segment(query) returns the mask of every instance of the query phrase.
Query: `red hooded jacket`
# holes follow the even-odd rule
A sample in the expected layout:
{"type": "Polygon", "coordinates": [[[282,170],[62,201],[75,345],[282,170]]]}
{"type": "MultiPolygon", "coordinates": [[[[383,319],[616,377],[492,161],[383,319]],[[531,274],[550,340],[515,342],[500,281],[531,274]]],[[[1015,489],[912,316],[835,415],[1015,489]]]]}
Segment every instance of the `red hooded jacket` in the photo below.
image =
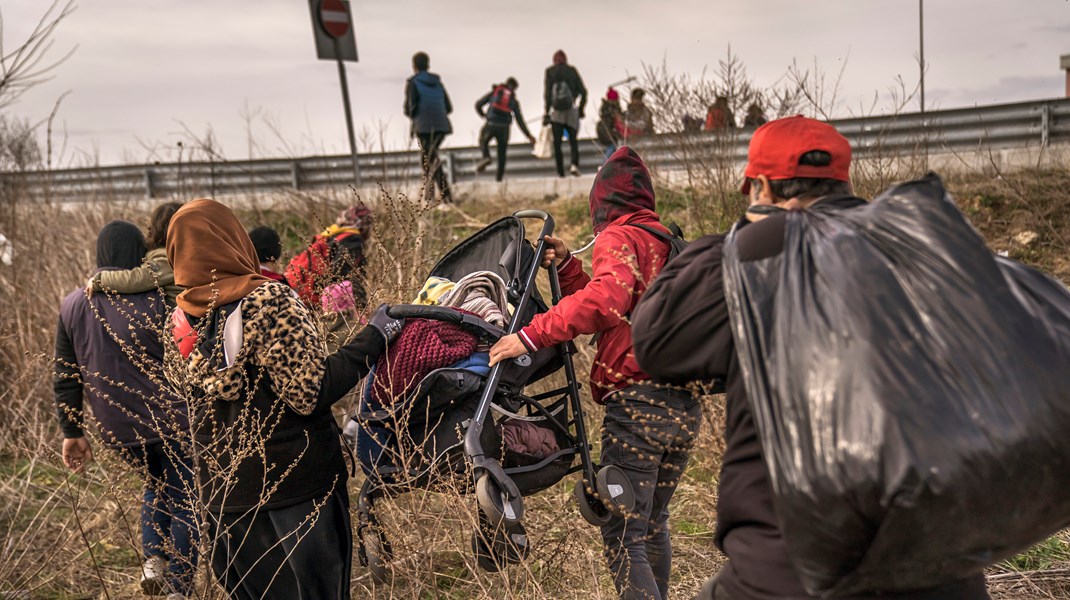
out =
{"type": "Polygon", "coordinates": [[[631,148],[622,147],[609,159],[597,176],[590,198],[592,220],[597,237],[593,251],[592,276],[585,274],[580,258],[569,257],[557,267],[564,298],[547,312],[536,316],[529,325],[520,331],[520,338],[533,350],[568,341],[585,334],[600,334],[591,374],[592,398],[600,404],[609,393],[650,378],[639,367],[634,357],[630,323],[627,319],[646,289],[663,267],[668,257],[669,243],[634,225],[641,224],[667,231],[654,211],[654,194],[648,171],[640,158],[631,148]]]}

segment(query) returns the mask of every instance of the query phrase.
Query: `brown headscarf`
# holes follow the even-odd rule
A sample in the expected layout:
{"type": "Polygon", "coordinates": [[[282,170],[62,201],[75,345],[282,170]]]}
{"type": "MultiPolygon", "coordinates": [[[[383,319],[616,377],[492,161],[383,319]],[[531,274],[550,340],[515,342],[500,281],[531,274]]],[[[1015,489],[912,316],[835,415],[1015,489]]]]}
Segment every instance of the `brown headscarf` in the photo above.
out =
{"type": "Polygon", "coordinates": [[[261,285],[271,281],[260,274],[256,251],[245,229],[231,210],[219,202],[209,199],[197,199],[186,204],[174,214],[168,227],[166,248],[168,259],[173,268],[176,284],[188,288],[177,297],[178,307],[193,317],[203,317],[210,308],[222,306],[239,300],[261,285]]]}

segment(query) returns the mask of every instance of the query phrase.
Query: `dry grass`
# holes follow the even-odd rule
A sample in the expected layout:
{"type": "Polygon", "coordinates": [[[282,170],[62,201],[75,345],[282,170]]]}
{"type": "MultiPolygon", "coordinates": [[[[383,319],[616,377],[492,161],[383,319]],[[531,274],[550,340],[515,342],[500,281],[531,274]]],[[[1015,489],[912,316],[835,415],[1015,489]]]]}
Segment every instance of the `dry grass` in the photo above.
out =
{"type": "MultiPolygon", "coordinates": [[[[109,453],[98,450],[98,462],[81,476],[67,475],[58,458],[60,439],[51,402],[50,356],[59,300],[83,281],[93,264],[93,242],[101,225],[118,217],[145,226],[150,205],[109,201],[63,208],[33,199],[14,205],[9,199],[1,208],[0,228],[14,242],[17,259],[13,266],[0,266],[0,367],[0,591],[31,590],[34,598],[139,598],[138,482],[131,470],[109,453]]],[[[374,586],[366,569],[354,566],[354,597],[441,598],[614,598],[597,530],[583,522],[571,497],[572,477],[527,501],[525,523],[532,542],[532,554],[526,562],[494,575],[478,570],[468,544],[476,516],[474,499],[450,490],[420,490],[384,502],[380,514],[395,551],[392,585],[374,586]]],[[[475,200],[451,211],[435,211],[418,202],[384,194],[369,201],[375,206],[377,240],[371,253],[370,303],[408,301],[435,260],[454,242],[509,210],[502,206],[544,208],[556,215],[560,234],[576,247],[591,239],[585,198],[565,198],[553,202],[523,198],[475,200]]],[[[1067,249],[1070,221],[1063,193],[1070,179],[1066,171],[997,179],[975,175],[954,177],[949,181],[962,206],[995,247],[1070,279],[1067,249]],[[1037,234],[1028,244],[1020,234],[1027,230],[1037,234]]],[[[719,465],[723,447],[723,398],[710,396],[695,456],[677,491],[671,521],[674,544],[673,596],[690,597],[723,560],[712,544],[719,465]]],[[[992,569],[992,591],[997,598],[1067,597],[1070,539],[1064,532],[1015,562],[992,569]]],[[[351,199],[343,193],[274,199],[243,198],[237,210],[247,226],[264,223],[278,227],[292,253],[351,199]]],[[[683,225],[689,237],[726,226],[740,199],[721,189],[659,189],[662,213],[683,225]],[[702,218],[692,221],[696,207],[703,208],[702,218]]],[[[204,568],[197,579],[200,597],[217,597],[204,568]]],[[[588,426],[596,432],[602,410],[588,403],[588,426]]],[[[581,342],[580,373],[588,369],[592,350],[581,342]]],[[[354,498],[361,477],[349,481],[354,498]]]]}

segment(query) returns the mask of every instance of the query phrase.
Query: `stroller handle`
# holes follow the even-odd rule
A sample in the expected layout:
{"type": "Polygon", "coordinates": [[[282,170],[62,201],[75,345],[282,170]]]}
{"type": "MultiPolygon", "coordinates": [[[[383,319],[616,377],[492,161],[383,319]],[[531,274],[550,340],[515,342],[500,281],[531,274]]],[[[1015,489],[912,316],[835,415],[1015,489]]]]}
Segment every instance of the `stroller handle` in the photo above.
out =
{"type": "Polygon", "coordinates": [[[520,219],[538,219],[543,221],[543,227],[538,238],[538,242],[540,246],[543,244],[545,236],[550,235],[554,232],[555,226],[555,222],[552,216],[548,213],[542,210],[534,209],[527,209],[514,212],[513,217],[520,219]]]}

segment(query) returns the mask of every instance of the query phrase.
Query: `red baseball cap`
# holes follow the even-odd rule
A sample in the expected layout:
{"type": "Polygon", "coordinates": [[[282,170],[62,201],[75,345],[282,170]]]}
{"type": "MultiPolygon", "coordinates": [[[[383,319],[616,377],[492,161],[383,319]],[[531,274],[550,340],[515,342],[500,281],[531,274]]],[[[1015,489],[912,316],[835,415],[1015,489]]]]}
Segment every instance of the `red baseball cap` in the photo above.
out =
{"type": "Polygon", "coordinates": [[[851,150],[848,140],[828,123],[798,115],[767,122],[755,131],[749,145],[748,160],[745,172],[745,180],[741,188],[742,194],[749,194],[751,180],[765,174],[770,180],[801,178],[817,178],[849,181],[851,150]],[[799,159],[804,153],[820,150],[831,154],[831,163],[826,166],[799,165],[799,159]]]}

